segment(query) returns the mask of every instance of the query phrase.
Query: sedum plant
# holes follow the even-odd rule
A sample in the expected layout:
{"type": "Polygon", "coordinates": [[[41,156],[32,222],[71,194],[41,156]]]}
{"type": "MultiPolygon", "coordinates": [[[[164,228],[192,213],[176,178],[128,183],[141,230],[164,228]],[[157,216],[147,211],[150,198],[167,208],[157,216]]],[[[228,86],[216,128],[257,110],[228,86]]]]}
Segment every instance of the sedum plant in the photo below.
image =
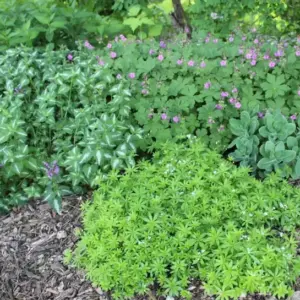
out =
{"type": "Polygon", "coordinates": [[[198,279],[202,281],[206,292],[211,295],[216,294],[219,299],[236,299],[243,294],[258,292],[265,294],[270,293],[279,298],[291,294],[293,283],[300,271],[300,262],[296,255],[297,243],[294,236],[294,230],[299,224],[299,190],[293,188],[274,174],[262,183],[248,175],[249,168],[237,168],[223,159],[215,152],[207,149],[199,139],[191,139],[188,143],[179,145],[168,143],[154,155],[153,162],[143,160],[134,168],[128,168],[123,176],[112,170],[107,177],[99,179],[100,188],[94,195],[92,202],[86,202],[83,206],[83,230],[76,248],[72,255],[68,250],[66,260],[85,270],[88,278],[96,285],[107,291],[112,291],[114,299],[126,299],[138,294],[145,295],[155,285],[157,294],[167,296],[179,296],[191,298],[188,288],[190,280],[198,279]]]}

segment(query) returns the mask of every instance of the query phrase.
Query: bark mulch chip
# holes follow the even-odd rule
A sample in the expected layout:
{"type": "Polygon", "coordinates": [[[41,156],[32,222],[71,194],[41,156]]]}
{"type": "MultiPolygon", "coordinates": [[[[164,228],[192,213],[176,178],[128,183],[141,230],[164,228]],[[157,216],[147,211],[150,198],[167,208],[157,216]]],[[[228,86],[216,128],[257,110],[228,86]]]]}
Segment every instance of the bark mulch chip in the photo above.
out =
{"type": "Polygon", "coordinates": [[[81,198],[72,197],[63,200],[63,213],[60,215],[54,215],[47,203],[42,203],[38,201],[33,202],[16,211],[12,212],[8,215],[4,216],[0,216],[0,300],[63,300],[67,299],[78,300],[91,300],[106,299],[99,290],[94,289],[88,281],[84,279],[83,273],[67,267],[63,263],[63,253],[65,249],[73,247],[77,239],[74,232],[80,225],[80,208],[81,198]]]}

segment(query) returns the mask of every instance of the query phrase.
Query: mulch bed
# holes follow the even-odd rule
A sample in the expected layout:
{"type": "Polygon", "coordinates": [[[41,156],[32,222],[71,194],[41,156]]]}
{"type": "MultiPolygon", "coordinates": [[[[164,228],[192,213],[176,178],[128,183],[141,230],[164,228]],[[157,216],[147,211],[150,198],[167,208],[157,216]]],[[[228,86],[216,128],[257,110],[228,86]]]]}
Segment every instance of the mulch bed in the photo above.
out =
{"type": "Polygon", "coordinates": [[[63,200],[63,211],[62,215],[54,215],[49,208],[48,204],[35,201],[18,210],[20,211],[11,212],[8,216],[0,216],[0,300],[63,300],[67,299],[78,300],[92,300],[105,299],[100,290],[95,290],[90,283],[85,280],[82,273],[63,265],[63,253],[65,249],[73,247],[77,239],[74,233],[75,228],[80,227],[80,206],[81,198],[72,197],[63,200]]]}
{"type": "MultiPolygon", "coordinates": [[[[62,215],[54,215],[47,203],[43,203],[39,201],[35,201],[18,210],[13,211],[8,215],[4,216],[0,216],[0,300],[7,300],[106,300],[111,298],[99,289],[95,289],[84,277],[83,273],[72,268],[68,267],[63,264],[63,254],[64,250],[69,248],[73,249],[77,239],[75,233],[76,229],[81,228],[80,211],[80,205],[83,200],[79,197],[71,197],[63,200],[63,211],[62,215]]],[[[189,289],[193,294],[193,299],[205,300],[214,299],[214,297],[205,296],[203,288],[199,282],[192,282],[189,289]]],[[[243,298],[249,299],[263,300],[267,298],[257,294],[243,298]]],[[[136,300],[149,299],[155,299],[155,297],[137,297],[136,300]]],[[[300,279],[295,286],[295,291],[300,291],[300,279]]],[[[161,300],[162,296],[157,299],[161,300]]]]}

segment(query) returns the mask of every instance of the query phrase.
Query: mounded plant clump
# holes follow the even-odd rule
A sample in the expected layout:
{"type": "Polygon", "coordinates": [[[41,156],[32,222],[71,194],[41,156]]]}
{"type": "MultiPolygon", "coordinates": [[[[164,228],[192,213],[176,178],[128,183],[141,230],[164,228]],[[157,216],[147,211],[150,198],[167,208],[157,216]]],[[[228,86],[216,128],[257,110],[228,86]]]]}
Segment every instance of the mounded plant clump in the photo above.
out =
{"type": "Polygon", "coordinates": [[[88,278],[95,284],[106,290],[112,290],[114,298],[126,298],[138,294],[146,294],[152,285],[158,286],[157,293],[164,295],[189,297],[188,287],[190,279],[198,279],[202,281],[208,294],[219,294],[220,299],[237,298],[243,294],[257,292],[283,297],[291,293],[291,285],[300,272],[300,262],[296,255],[297,244],[293,232],[299,223],[300,202],[299,201],[300,191],[291,187],[274,174],[261,182],[248,175],[249,168],[237,168],[220,157],[216,152],[209,150],[198,140],[191,140],[188,145],[167,144],[154,156],[155,164],[149,161],[141,161],[137,167],[128,169],[125,175],[118,175],[115,170],[102,179],[92,202],[87,202],[83,208],[84,229],[72,258],[69,251],[67,260],[71,259],[77,266],[86,270],[88,278]]]}

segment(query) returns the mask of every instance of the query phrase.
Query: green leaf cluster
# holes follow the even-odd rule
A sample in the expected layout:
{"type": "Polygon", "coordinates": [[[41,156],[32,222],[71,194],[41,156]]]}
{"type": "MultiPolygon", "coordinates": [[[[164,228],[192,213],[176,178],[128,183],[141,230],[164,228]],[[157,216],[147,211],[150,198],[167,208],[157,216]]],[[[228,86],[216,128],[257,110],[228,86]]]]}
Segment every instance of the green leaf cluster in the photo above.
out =
{"type": "Polygon", "coordinates": [[[271,293],[275,296],[284,297],[291,293],[293,283],[300,271],[300,262],[296,255],[297,243],[293,233],[300,220],[299,190],[293,188],[274,174],[262,183],[248,175],[248,168],[237,168],[223,159],[215,152],[207,149],[199,139],[192,139],[187,143],[179,144],[169,143],[163,146],[155,155],[153,161],[142,161],[134,168],[127,169],[125,174],[121,176],[113,171],[99,182],[100,186],[92,201],[83,205],[83,231],[76,249],[71,256],[68,251],[66,260],[84,269],[94,285],[113,292],[113,297],[117,299],[129,298],[136,294],[148,294],[151,286],[156,285],[158,295],[191,297],[187,289],[190,281],[197,279],[203,281],[206,292],[211,295],[218,295],[218,299],[236,299],[244,294],[258,292],[264,294],[271,293]]]}

